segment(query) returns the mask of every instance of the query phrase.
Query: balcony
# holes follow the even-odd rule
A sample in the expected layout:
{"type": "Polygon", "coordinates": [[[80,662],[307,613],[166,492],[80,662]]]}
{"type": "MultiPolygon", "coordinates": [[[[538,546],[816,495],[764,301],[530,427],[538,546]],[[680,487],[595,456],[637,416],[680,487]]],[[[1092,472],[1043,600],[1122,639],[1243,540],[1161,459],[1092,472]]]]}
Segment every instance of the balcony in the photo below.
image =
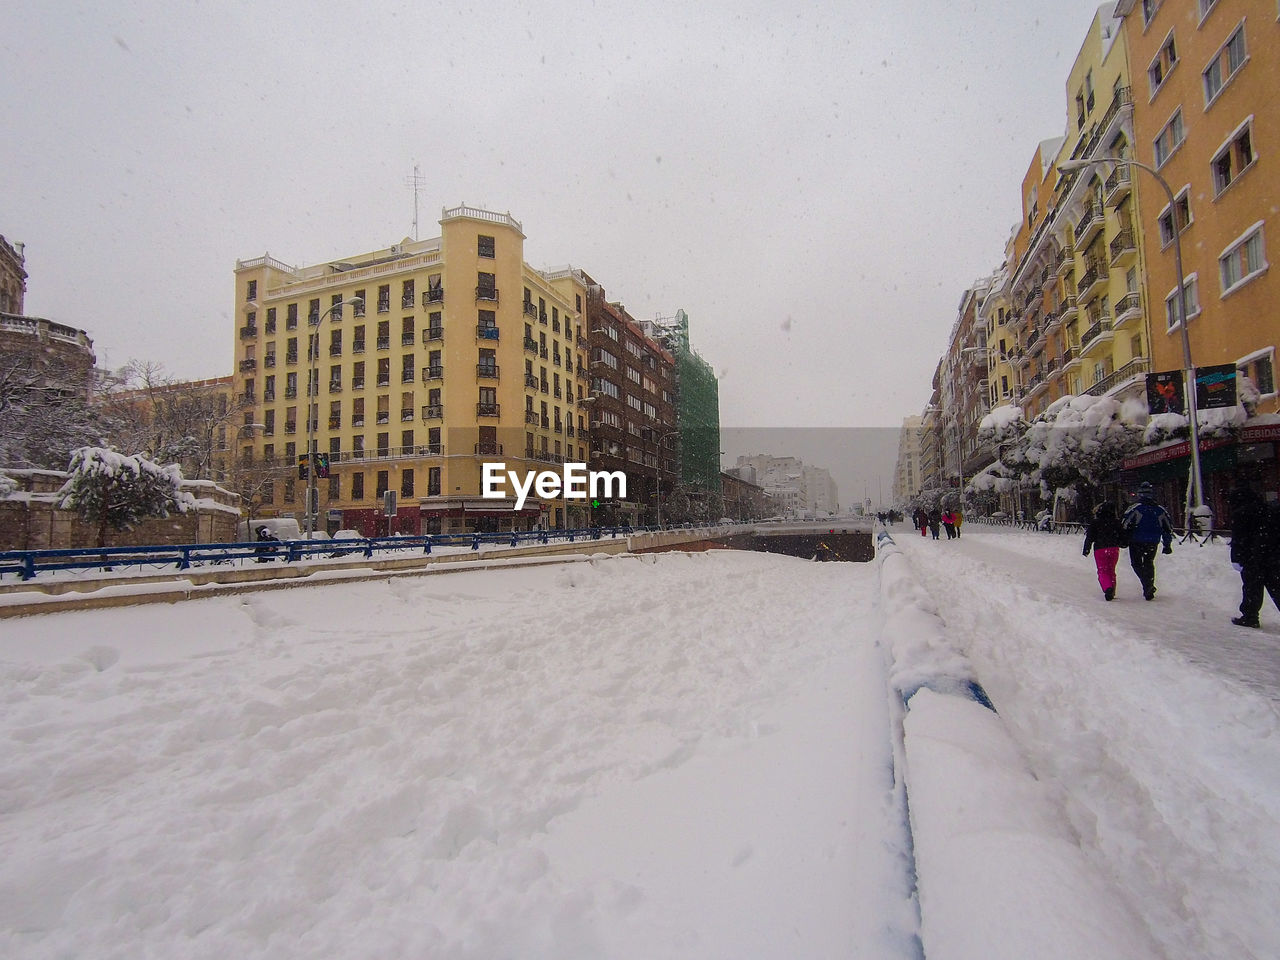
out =
{"type": "Polygon", "coordinates": [[[499,379],[499,367],[495,364],[481,363],[477,365],[477,371],[476,376],[480,379],[499,379]]]}
{"type": "Polygon", "coordinates": [[[537,341],[530,337],[525,337],[523,340],[524,351],[536,354],[538,350],[538,345],[537,341]]]}
{"type": "Polygon", "coordinates": [[[358,318],[365,316],[365,301],[361,299],[353,302],[353,317],[358,318]]]}
{"type": "Polygon", "coordinates": [[[402,297],[402,309],[407,310],[412,310],[415,305],[415,294],[411,291],[406,293],[402,297]]]}
{"type": "Polygon", "coordinates": [[[365,388],[365,377],[353,377],[351,383],[353,390],[360,390],[365,388]]]}
{"type": "Polygon", "coordinates": [[[246,325],[239,328],[239,336],[242,340],[256,337],[258,333],[256,325],[246,325]]]}
{"type": "Polygon", "coordinates": [[[284,434],[295,434],[297,430],[297,426],[296,421],[286,421],[284,424],[284,434]]]}
{"type": "Polygon", "coordinates": [[[390,340],[389,336],[385,337],[379,336],[376,341],[376,350],[389,350],[390,344],[390,340]]]}
{"type": "Polygon", "coordinates": [[[423,331],[422,339],[424,344],[443,340],[443,326],[431,326],[423,331]]]}
{"type": "Polygon", "coordinates": [[[418,455],[423,456],[432,456],[437,457],[442,456],[442,443],[430,443],[418,446],[417,451],[418,455]]]}
{"type": "Polygon", "coordinates": [[[484,340],[489,340],[496,341],[500,339],[499,328],[495,325],[481,324],[477,326],[477,338],[484,340]]]}
{"type": "Polygon", "coordinates": [[[1140,294],[1136,291],[1131,291],[1115,303],[1115,326],[1119,327],[1132,320],[1140,318],[1142,314],[1140,294]]]}
{"type": "Polygon", "coordinates": [[[499,292],[497,287],[477,286],[475,294],[477,301],[484,301],[499,302],[499,292]]]}
{"type": "Polygon", "coordinates": [[[1043,328],[1046,335],[1051,334],[1061,326],[1063,320],[1063,316],[1059,309],[1046,314],[1043,328]]]}
{"type": "Polygon", "coordinates": [[[1082,354],[1090,352],[1097,346],[1107,343],[1113,338],[1113,325],[1109,316],[1103,316],[1092,324],[1081,337],[1081,346],[1082,354]]]}
{"type": "Polygon", "coordinates": [[[263,402],[266,403],[273,402],[276,396],[274,388],[265,388],[263,392],[263,402]]]}
{"type": "Polygon", "coordinates": [[[525,374],[525,387],[529,389],[537,389],[539,384],[537,377],[531,374],[525,374]]]}
{"type": "Polygon", "coordinates": [[[341,393],[343,390],[343,385],[341,381],[334,380],[329,382],[328,389],[328,393],[341,393]]]}
{"type": "Polygon", "coordinates": [[[1104,218],[1104,209],[1101,203],[1094,202],[1088,205],[1081,219],[1077,224],[1074,233],[1075,245],[1077,249],[1082,249],[1088,246],[1089,242],[1103,226],[1104,218]]]}
{"type": "Polygon", "coordinates": [[[390,423],[390,417],[389,410],[381,410],[376,413],[375,425],[384,425],[390,423]]]}
{"type": "Polygon", "coordinates": [[[474,448],[474,452],[479,455],[501,455],[503,452],[503,445],[493,441],[482,441],[475,444],[474,448]]]}
{"type": "Polygon", "coordinates": [[[538,317],[538,312],[536,307],[531,301],[525,301],[522,308],[524,315],[536,320],[538,317]]]}
{"type": "Polygon", "coordinates": [[[296,386],[287,386],[284,391],[284,395],[285,399],[294,399],[297,397],[298,393],[296,386]]]}
{"type": "Polygon", "coordinates": [[[377,303],[377,312],[380,314],[390,312],[390,299],[379,299],[377,303]]]}
{"type": "Polygon", "coordinates": [[[330,416],[328,419],[328,429],[333,430],[338,430],[341,426],[341,418],[338,416],[330,416]]]}
{"type": "Polygon", "coordinates": [[[537,427],[539,424],[539,417],[538,413],[532,410],[525,410],[525,424],[537,427]]]}
{"type": "Polygon", "coordinates": [[[415,343],[415,334],[411,331],[407,331],[402,333],[401,345],[404,347],[412,347],[415,343]]]}
{"type": "Polygon", "coordinates": [[[285,360],[286,364],[295,365],[298,363],[298,354],[296,350],[286,352],[285,360]]]}
{"type": "Polygon", "coordinates": [[[1126,227],[1118,232],[1109,245],[1110,255],[1110,263],[1112,267],[1124,267],[1130,262],[1136,259],[1136,238],[1132,228],[1126,227]]]}
{"type": "Polygon", "coordinates": [[[541,380],[539,383],[540,392],[547,394],[550,392],[550,386],[549,382],[545,380],[541,380]]]}
{"type": "Polygon", "coordinates": [[[477,417],[500,417],[500,404],[496,403],[492,403],[478,402],[476,412],[477,417]]]}
{"type": "Polygon", "coordinates": [[[1059,306],[1059,316],[1064,321],[1072,319],[1078,315],[1078,302],[1076,296],[1066,296],[1059,306]]]}
{"type": "Polygon", "coordinates": [[[1149,369],[1149,359],[1142,357],[1137,357],[1125,364],[1117,370],[1109,374],[1085,390],[1086,394],[1094,396],[1102,396],[1121,386],[1126,384],[1133,378],[1144,375],[1149,369]]]}
{"type": "Polygon", "coordinates": [[[1098,263],[1094,261],[1088,261],[1086,267],[1077,284],[1078,301],[1085,304],[1104,287],[1108,279],[1107,271],[1098,263]]]}
{"type": "Polygon", "coordinates": [[[408,408],[403,408],[401,412],[401,422],[412,422],[414,418],[414,411],[412,407],[408,408]]]}
{"type": "Polygon", "coordinates": [[[425,306],[431,304],[441,303],[445,300],[443,286],[429,287],[423,294],[422,301],[425,306]]]}
{"type": "Polygon", "coordinates": [[[1131,192],[1131,175],[1129,166],[1117,166],[1108,177],[1104,186],[1104,197],[1107,204],[1114,207],[1119,205],[1131,192]]]}
{"type": "Polygon", "coordinates": [[[1063,249],[1059,254],[1055,264],[1055,272],[1060,277],[1065,277],[1071,270],[1074,264],[1074,257],[1072,249],[1063,249]]]}
{"type": "Polygon", "coordinates": [[[352,416],[351,422],[351,426],[357,428],[363,427],[365,423],[365,419],[363,414],[357,414],[352,416]]]}
{"type": "Polygon", "coordinates": [[[414,383],[414,371],[412,368],[402,369],[402,384],[414,383]]]}
{"type": "Polygon", "coordinates": [[[1078,344],[1073,344],[1067,348],[1064,352],[1062,360],[1062,370],[1065,373],[1074,368],[1079,367],[1082,361],[1080,354],[1080,349],[1078,344]]]}
{"type": "Polygon", "coordinates": [[[276,357],[274,353],[268,354],[263,358],[263,367],[270,369],[276,367],[276,357]]]}
{"type": "Polygon", "coordinates": [[[423,421],[438,420],[443,418],[443,404],[431,404],[425,405],[421,408],[421,417],[423,421]]]}
{"type": "Polygon", "coordinates": [[[390,378],[389,374],[379,374],[376,380],[376,387],[388,387],[390,384],[390,378]]]}
{"type": "Polygon", "coordinates": [[[433,365],[422,368],[422,379],[424,383],[434,380],[442,379],[443,375],[443,369],[442,365],[433,365]]]}
{"type": "Polygon", "coordinates": [[[364,340],[355,340],[352,344],[352,351],[356,354],[363,354],[365,351],[366,345],[364,340]]]}
{"type": "Polygon", "coordinates": [[[253,358],[244,358],[239,363],[239,370],[242,372],[252,371],[256,369],[256,360],[253,358]]]}

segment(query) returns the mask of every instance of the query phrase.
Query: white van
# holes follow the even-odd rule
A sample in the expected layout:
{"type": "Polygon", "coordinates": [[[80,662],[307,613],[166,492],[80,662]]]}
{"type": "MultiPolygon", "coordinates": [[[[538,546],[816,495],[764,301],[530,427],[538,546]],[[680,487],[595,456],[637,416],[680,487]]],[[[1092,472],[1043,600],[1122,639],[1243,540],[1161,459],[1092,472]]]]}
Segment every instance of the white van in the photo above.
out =
{"type": "Polygon", "coordinates": [[[250,525],[248,521],[240,521],[238,527],[237,542],[256,542],[259,538],[256,532],[264,526],[277,540],[285,541],[302,539],[302,533],[298,521],[293,518],[257,518],[250,525]]]}

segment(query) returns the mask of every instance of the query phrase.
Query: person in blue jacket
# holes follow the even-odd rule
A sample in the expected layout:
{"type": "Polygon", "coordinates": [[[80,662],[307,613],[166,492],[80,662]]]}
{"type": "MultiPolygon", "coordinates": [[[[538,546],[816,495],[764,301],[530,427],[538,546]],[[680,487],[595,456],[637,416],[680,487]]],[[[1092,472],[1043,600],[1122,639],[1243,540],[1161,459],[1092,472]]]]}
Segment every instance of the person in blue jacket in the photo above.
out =
{"type": "Polygon", "coordinates": [[[1131,566],[1142,583],[1144,599],[1153,600],[1156,592],[1155,581],[1155,558],[1157,547],[1163,541],[1163,553],[1172,554],[1172,525],[1168,512],[1155,502],[1153,486],[1148,482],[1142,482],[1138,489],[1138,502],[1129,507],[1121,521],[1129,544],[1131,566]]]}

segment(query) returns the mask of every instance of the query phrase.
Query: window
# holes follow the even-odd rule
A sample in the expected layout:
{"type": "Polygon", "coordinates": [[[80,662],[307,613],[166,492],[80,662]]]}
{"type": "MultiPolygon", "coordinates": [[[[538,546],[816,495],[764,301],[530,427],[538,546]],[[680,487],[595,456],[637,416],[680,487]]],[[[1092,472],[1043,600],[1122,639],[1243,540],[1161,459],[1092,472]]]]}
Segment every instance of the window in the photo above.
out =
{"type": "Polygon", "coordinates": [[[1208,15],[1217,4],[1217,0],[1198,0],[1200,22],[1202,23],[1208,15]]]}
{"type": "Polygon", "coordinates": [[[1183,187],[1181,191],[1177,194],[1173,208],[1166,206],[1159,216],[1158,220],[1162,247],[1166,247],[1174,241],[1174,221],[1176,216],[1179,233],[1185,231],[1192,221],[1189,203],[1189,185],[1183,187]]]}
{"type": "Polygon", "coordinates": [[[377,312],[382,313],[389,312],[390,308],[390,284],[380,285],[378,289],[378,295],[377,312]]]}
{"type": "Polygon", "coordinates": [[[1185,134],[1180,108],[1174,114],[1162,130],[1154,142],[1154,156],[1157,167],[1163,165],[1182,143],[1185,138],[1185,134]]]}
{"type": "Polygon", "coordinates": [[[1236,30],[1203,72],[1203,79],[1206,107],[1214,101],[1225,86],[1234,76],[1246,60],[1244,27],[1243,22],[1236,30]]]}
{"type": "Polygon", "coordinates": [[[380,499],[389,488],[389,471],[384,470],[382,471],[377,471],[376,477],[375,496],[380,499]]]}
{"type": "Polygon", "coordinates": [[[414,470],[411,468],[407,468],[402,471],[401,480],[400,496],[404,498],[414,497],[414,470]]]}
{"type": "Polygon", "coordinates": [[[439,496],[441,492],[441,467],[428,467],[428,481],[427,496],[439,496]]]}
{"type": "Polygon", "coordinates": [[[1141,0],[1141,5],[1144,28],[1149,25],[1160,5],[1161,0],[1141,0]]]}
{"type": "Polygon", "coordinates": [[[1154,97],[1159,90],[1178,61],[1176,46],[1174,35],[1170,32],[1157,55],[1148,67],[1148,74],[1151,96],[1154,97]]]}
{"type": "Polygon", "coordinates": [[[1263,397],[1270,397],[1276,394],[1276,390],[1274,370],[1274,347],[1269,347],[1263,350],[1243,358],[1236,363],[1237,369],[1240,374],[1250,378],[1259,392],[1263,397]]]}
{"type": "Polygon", "coordinates": [[[477,253],[479,257],[493,259],[495,256],[495,238],[492,236],[478,235],[477,240],[477,253]]]}
{"type": "Polygon", "coordinates": [[[351,476],[351,496],[353,500],[358,501],[363,499],[364,495],[364,476],[363,472],[354,472],[351,476]]]}
{"type": "Polygon", "coordinates": [[[1219,261],[1222,295],[1226,296],[1237,288],[1263,272],[1266,268],[1263,229],[1262,220],[1251,227],[1220,256],[1219,261]]]}
{"type": "Polygon", "coordinates": [[[247,282],[246,297],[247,302],[256,300],[257,296],[257,280],[251,280],[247,282]]]}
{"type": "MultiPolygon", "coordinates": [[[[1193,320],[1200,314],[1201,310],[1198,292],[1198,274],[1192,273],[1184,278],[1185,304],[1188,320],[1193,320]]],[[[1176,299],[1176,288],[1170,290],[1165,299],[1166,317],[1166,327],[1168,333],[1177,330],[1179,326],[1176,299]]]]}
{"type": "Polygon", "coordinates": [[[1239,177],[1256,159],[1252,146],[1251,135],[1251,117],[1233,133],[1228,141],[1213,158],[1211,166],[1215,190],[1215,196],[1219,195],[1239,177]]]}

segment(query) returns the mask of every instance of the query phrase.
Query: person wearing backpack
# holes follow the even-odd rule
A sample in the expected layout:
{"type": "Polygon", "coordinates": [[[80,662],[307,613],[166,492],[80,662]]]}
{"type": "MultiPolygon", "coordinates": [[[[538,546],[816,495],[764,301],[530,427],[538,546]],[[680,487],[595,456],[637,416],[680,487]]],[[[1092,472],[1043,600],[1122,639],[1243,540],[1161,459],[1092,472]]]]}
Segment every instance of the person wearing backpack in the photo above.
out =
{"type": "Polygon", "coordinates": [[[1280,504],[1266,505],[1256,492],[1245,486],[1235,488],[1229,498],[1231,533],[1231,562],[1240,574],[1242,582],[1242,598],[1240,606],[1240,616],[1232,619],[1233,624],[1260,629],[1260,615],[1265,593],[1269,593],[1274,603],[1280,608],[1280,504]]]}
{"type": "Polygon", "coordinates": [[[1131,565],[1142,583],[1144,599],[1153,600],[1156,593],[1155,580],[1155,557],[1157,548],[1163,540],[1163,553],[1172,554],[1172,525],[1168,512],[1160,505],[1155,502],[1153,486],[1148,482],[1142,482],[1138,489],[1138,502],[1129,507],[1122,520],[1122,527],[1128,539],[1131,565]]]}

